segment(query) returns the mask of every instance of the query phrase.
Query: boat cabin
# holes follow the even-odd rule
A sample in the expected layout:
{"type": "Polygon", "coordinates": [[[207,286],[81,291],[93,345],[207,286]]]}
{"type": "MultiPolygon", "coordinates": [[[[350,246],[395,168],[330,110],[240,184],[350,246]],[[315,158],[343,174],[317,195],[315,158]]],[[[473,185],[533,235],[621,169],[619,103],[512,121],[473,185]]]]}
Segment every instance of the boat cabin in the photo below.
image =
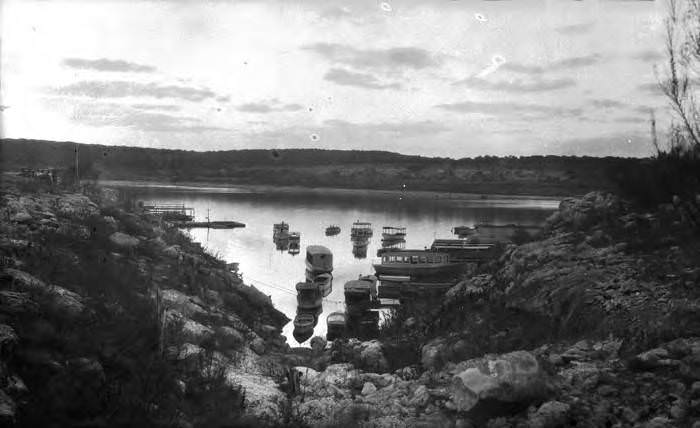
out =
{"type": "Polygon", "coordinates": [[[450,262],[449,254],[432,251],[420,250],[404,250],[402,251],[393,251],[384,253],[381,258],[382,264],[445,264],[450,262]]]}
{"type": "Polygon", "coordinates": [[[309,271],[313,273],[320,272],[331,272],[333,269],[333,257],[331,252],[327,247],[318,245],[312,245],[307,247],[306,254],[306,266],[309,271]]]}

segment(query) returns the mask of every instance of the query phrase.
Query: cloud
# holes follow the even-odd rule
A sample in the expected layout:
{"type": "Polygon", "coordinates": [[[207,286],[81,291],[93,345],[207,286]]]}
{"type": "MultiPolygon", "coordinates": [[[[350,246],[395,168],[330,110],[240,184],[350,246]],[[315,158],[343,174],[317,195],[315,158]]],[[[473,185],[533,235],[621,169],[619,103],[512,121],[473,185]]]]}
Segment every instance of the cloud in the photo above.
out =
{"type": "Polygon", "coordinates": [[[332,68],[325,74],[324,79],[335,83],[339,85],[360,87],[368,89],[399,89],[401,86],[397,83],[383,83],[376,77],[370,74],[352,72],[344,69],[336,68],[332,68]]]}
{"type": "Polygon", "coordinates": [[[514,62],[507,62],[502,65],[500,69],[517,73],[525,74],[540,75],[550,71],[559,71],[568,70],[590,66],[599,62],[602,58],[602,56],[598,54],[585,55],[587,56],[566,58],[561,60],[555,61],[543,66],[535,65],[527,65],[514,62]]]}
{"type": "Polygon", "coordinates": [[[563,89],[576,86],[576,81],[570,78],[562,78],[550,79],[538,78],[531,80],[516,79],[493,81],[476,77],[472,77],[453,83],[456,85],[465,85],[474,89],[499,91],[519,93],[544,92],[563,89]]]}
{"type": "Polygon", "coordinates": [[[253,113],[262,113],[285,112],[291,112],[300,110],[304,107],[299,104],[281,104],[276,98],[265,102],[246,103],[238,106],[237,109],[242,112],[253,113]]]}
{"type": "Polygon", "coordinates": [[[595,25],[595,22],[590,22],[586,23],[582,23],[556,27],[554,30],[561,34],[572,35],[584,34],[588,33],[592,30],[595,25]]]}
{"type": "Polygon", "coordinates": [[[141,103],[139,104],[132,104],[131,107],[142,110],[150,110],[171,111],[180,111],[181,107],[176,105],[156,104],[151,104],[141,103]]]}
{"type": "Polygon", "coordinates": [[[434,107],[454,112],[472,114],[470,113],[494,116],[514,115],[513,114],[521,115],[550,117],[554,116],[559,117],[567,117],[580,116],[584,111],[580,108],[573,108],[557,107],[545,105],[517,103],[515,102],[500,102],[490,103],[486,102],[464,101],[466,102],[439,104],[434,107]]]}
{"type": "Polygon", "coordinates": [[[146,112],[118,104],[108,103],[83,103],[74,107],[71,119],[87,126],[100,127],[111,126],[128,128],[141,131],[152,132],[164,132],[185,133],[196,132],[227,131],[227,129],[204,124],[200,119],[186,116],[178,116],[162,113],[146,112]]]}
{"type": "Polygon", "coordinates": [[[303,49],[309,50],[335,63],[346,65],[361,69],[392,69],[397,68],[422,69],[438,65],[439,61],[429,52],[420,48],[410,47],[399,47],[384,49],[359,49],[346,45],[330,43],[315,43],[317,44],[307,45],[303,49]]]}
{"type": "Polygon", "coordinates": [[[217,94],[206,88],[199,88],[188,86],[166,85],[162,85],[155,83],[141,83],[125,81],[81,81],[76,83],[61,87],[56,90],[57,94],[73,96],[82,96],[94,98],[150,97],[159,99],[168,98],[183,99],[189,101],[199,102],[217,97],[217,94]]]}
{"type": "Polygon", "coordinates": [[[613,108],[624,107],[627,105],[626,104],[619,101],[614,100],[610,99],[594,99],[596,100],[591,100],[590,104],[595,107],[604,108],[613,108]]]}
{"type": "Polygon", "coordinates": [[[71,68],[82,69],[88,69],[100,71],[115,72],[152,72],[156,71],[156,67],[134,63],[123,60],[115,60],[103,58],[98,59],[67,58],[63,60],[63,65],[71,68]]]}

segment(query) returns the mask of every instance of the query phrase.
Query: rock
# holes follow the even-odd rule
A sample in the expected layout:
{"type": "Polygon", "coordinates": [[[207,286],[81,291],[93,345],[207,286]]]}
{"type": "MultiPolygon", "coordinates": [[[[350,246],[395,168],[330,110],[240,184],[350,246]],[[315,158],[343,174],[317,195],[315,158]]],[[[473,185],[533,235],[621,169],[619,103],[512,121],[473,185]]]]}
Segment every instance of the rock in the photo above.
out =
{"type": "Polygon", "coordinates": [[[33,218],[29,213],[25,212],[19,212],[10,217],[10,221],[18,223],[29,223],[33,221],[33,218]]]}
{"type": "Polygon", "coordinates": [[[570,407],[568,404],[557,401],[548,401],[550,402],[543,403],[533,415],[528,419],[529,427],[534,428],[554,428],[568,426],[567,419],[570,407]]]}
{"type": "Polygon", "coordinates": [[[8,359],[14,352],[14,350],[18,342],[18,338],[13,328],[8,325],[0,324],[0,358],[4,359],[8,359]]]}
{"type": "Polygon", "coordinates": [[[643,428],[669,428],[673,426],[668,418],[659,416],[653,418],[643,425],[642,424],[643,428]]]}
{"type": "Polygon", "coordinates": [[[249,346],[251,350],[253,350],[256,354],[261,355],[265,354],[266,350],[266,348],[265,343],[263,339],[259,337],[255,337],[257,338],[253,339],[249,346]]]}
{"type": "Polygon", "coordinates": [[[365,396],[375,393],[377,389],[371,382],[366,382],[363,387],[361,393],[364,397],[365,396]]]}
{"type": "Polygon", "coordinates": [[[227,349],[238,348],[243,343],[245,339],[243,335],[237,330],[229,326],[221,326],[216,329],[215,334],[221,348],[227,349]]]}
{"type": "Polygon", "coordinates": [[[377,372],[385,372],[389,369],[388,363],[383,353],[382,343],[377,340],[373,340],[368,342],[363,342],[359,344],[360,352],[360,360],[363,368],[370,371],[377,372]]]}
{"type": "Polygon", "coordinates": [[[517,351],[499,356],[491,355],[461,363],[460,367],[468,367],[454,376],[451,387],[451,398],[457,410],[478,419],[491,416],[507,414],[517,409],[525,407],[534,401],[546,397],[548,392],[549,380],[534,355],[526,351],[517,351]]]}
{"type": "Polygon", "coordinates": [[[184,338],[187,342],[195,344],[200,345],[214,334],[214,331],[210,328],[202,324],[197,322],[190,319],[186,319],[182,326],[182,331],[184,338]]]}
{"type": "Polygon", "coordinates": [[[116,246],[123,249],[132,249],[139,245],[140,241],[139,239],[127,234],[120,232],[115,232],[109,236],[109,241],[116,246]]]}
{"type": "Polygon", "coordinates": [[[404,321],[403,326],[405,329],[409,329],[415,326],[416,324],[416,320],[414,317],[410,317],[404,321]]]}
{"type": "Polygon", "coordinates": [[[319,336],[316,336],[311,339],[310,344],[311,347],[314,352],[315,353],[319,354],[323,352],[325,350],[327,343],[326,339],[323,338],[319,336]]]}
{"type": "Polygon", "coordinates": [[[669,358],[669,353],[666,349],[662,348],[656,348],[639,354],[633,358],[630,362],[630,366],[635,369],[644,370],[654,369],[655,368],[660,367],[661,363],[660,362],[669,358]]]}
{"type": "Polygon", "coordinates": [[[104,369],[98,360],[89,358],[82,357],[68,360],[66,364],[67,369],[70,371],[72,376],[76,376],[86,381],[102,383],[105,379],[104,369]]]}
{"type": "Polygon", "coordinates": [[[413,407],[423,407],[427,405],[430,399],[430,395],[426,386],[421,384],[413,393],[409,401],[409,405],[413,407]]]}
{"type": "Polygon", "coordinates": [[[3,313],[13,315],[27,314],[29,315],[39,313],[39,306],[31,297],[28,293],[8,291],[4,291],[0,291],[0,313],[3,313]]]}
{"type": "Polygon", "coordinates": [[[436,339],[423,346],[421,350],[421,363],[425,369],[434,370],[441,368],[447,360],[447,345],[443,339],[436,339]]]}
{"type": "Polygon", "coordinates": [[[0,426],[13,426],[15,422],[16,416],[16,412],[17,408],[14,400],[1,389],[0,390],[0,426]]]}

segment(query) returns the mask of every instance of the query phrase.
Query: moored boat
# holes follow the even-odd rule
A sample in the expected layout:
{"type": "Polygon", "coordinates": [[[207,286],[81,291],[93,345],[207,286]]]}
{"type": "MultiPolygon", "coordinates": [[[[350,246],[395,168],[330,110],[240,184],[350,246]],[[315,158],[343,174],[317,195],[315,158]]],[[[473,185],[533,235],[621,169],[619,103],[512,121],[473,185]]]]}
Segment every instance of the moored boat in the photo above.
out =
{"type": "Polygon", "coordinates": [[[333,269],[333,257],[331,252],[327,247],[318,245],[307,246],[306,255],[306,269],[313,274],[320,273],[330,273],[333,269]]]}
{"type": "Polygon", "coordinates": [[[359,279],[349,281],[344,284],[344,292],[346,304],[366,303],[371,300],[371,282],[366,280],[359,279]]]}
{"type": "Polygon", "coordinates": [[[404,240],[406,235],[406,227],[384,226],[382,232],[382,241],[397,241],[404,240]]]}
{"type": "Polygon", "coordinates": [[[409,276],[412,278],[418,278],[436,276],[452,276],[457,274],[464,270],[465,264],[451,260],[450,254],[431,250],[412,250],[397,250],[385,252],[381,257],[380,262],[373,264],[373,266],[377,275],[392,275],[409,276]]]}
{"type": "Polygon", "coordinates": [[[326,237],[327,236],[333,236],[337,235],[341,232],[341,228],[339,226],[335,225],[329,225],[325,230],[326,237]]]}
{"type": "Polygon", "coordinates": [[[370,222],[363,222],[357,221],[352,224],[351,230],[351,237],[371,237],[373,234],[372,226],[370,222]]]}

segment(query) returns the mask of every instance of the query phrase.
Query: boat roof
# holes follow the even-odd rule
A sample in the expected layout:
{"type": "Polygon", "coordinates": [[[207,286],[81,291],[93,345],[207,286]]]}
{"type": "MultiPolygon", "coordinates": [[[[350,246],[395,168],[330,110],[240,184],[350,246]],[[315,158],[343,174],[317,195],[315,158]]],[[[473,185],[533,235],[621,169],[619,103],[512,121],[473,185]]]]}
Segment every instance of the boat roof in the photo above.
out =
{"type": "Polygon", "coordinates": [[[360,222],[358,221],[353,223],[353,226],[371,226],[371,222],[360,222]]]}
{"type": "Polygon", "coordinates": [[[327,255],[332,255],[331,250],[324,246],[320,245],[308,245],[306,249],[307,254],[311,254],[315,255],[317,254],[322,255],[329,254],[327,255]]]}
{"type": "Polygon", "coordinates": [[[346,318],[345,313],[336,312],[335,313],[329,314],[327,318],[327,322],[341,321],[344,322],[346,318]]]}
{"type": "Polygon", "coordinates": [[[346,282],[344,286],[345,289],[368,289],[370,288],[370,284],[368,281],[364,280],[352,280],[347,282],[346,282]]]}
{"type": "Polygon", "coordinates": [[[440,255],[445,254],[439,252],[428,249],[391,249],[387,248],[388,251],[384,252],[383,255],[408,255],[435,254],[440,255]]]}
{"type": "Polygon", "coordinates": [[[384,226],[383,229],[388,230],[405,230],[406,228],[407,227],[397,226],[384,226]]]}

